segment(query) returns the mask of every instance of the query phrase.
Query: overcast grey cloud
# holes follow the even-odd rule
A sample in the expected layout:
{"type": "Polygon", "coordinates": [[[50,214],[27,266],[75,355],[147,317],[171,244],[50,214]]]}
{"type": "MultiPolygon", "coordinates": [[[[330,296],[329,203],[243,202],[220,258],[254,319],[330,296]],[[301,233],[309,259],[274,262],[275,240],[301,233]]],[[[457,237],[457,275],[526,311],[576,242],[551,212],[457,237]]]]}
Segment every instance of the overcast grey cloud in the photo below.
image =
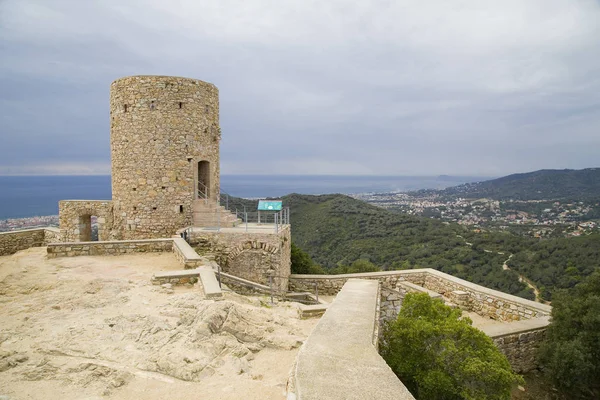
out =
{"type": "Polygon", "coordinates": [[[229,0],[0,0],[0,174],[43,174],[108,173],[110,169],[108,103],[110,83],[121,76],[147,74],[186,76],[212,82],[220,88],[222,139],[221,153],[222,173],[429,175],[439,174],[498,175],[547,168],[580,168],[600,166],[600,3],[596,0],[482,0],[456,1],[229,0]]]}

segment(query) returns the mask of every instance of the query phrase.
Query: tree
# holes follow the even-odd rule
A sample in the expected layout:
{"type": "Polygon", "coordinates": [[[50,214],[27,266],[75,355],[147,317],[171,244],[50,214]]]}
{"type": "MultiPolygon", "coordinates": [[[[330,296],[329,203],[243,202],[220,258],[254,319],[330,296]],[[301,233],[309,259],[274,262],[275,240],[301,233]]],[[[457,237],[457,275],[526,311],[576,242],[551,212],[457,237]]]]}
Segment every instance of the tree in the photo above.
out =
{"type": "Polygon", "coordinates": [[[426,294],[418,294],[408,293],[405,298],[397,320],[390,322],[384,330],[381,353],[394,372],[419,400],[497,400],[510,399],[510,390],[514,384],[523,382],[521,377],[513,373],[507,359],[484,333],[472,326],[472,321],[468,318],[461,318],[461,311],[447,306],[439,299],[432,299],[426,294]]]}
{"type": "Polygon", "coordinates": [[[292,274],[324,274],[323,269],[319,266],[314,264],[314,263],[309,255],[293,243],[291,245],[291,270],[292,274]]]}
{"type": "Polygon", "coordinates": [[[546,332],[546,341],[540,348],[540,361],[544,371],[559,389],[581,398],[600,399],[600,269],[585,278],[583,282],[568,290],[556,291],[553,297],[552,321],[546,332]]]}

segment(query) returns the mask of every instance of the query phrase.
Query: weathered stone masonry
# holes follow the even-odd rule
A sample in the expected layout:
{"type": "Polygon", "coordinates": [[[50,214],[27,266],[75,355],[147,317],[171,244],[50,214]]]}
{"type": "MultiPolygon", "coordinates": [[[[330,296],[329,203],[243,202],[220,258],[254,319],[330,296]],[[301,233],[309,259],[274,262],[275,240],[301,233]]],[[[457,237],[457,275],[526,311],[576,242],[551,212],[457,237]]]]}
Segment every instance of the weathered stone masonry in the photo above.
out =
{"type": "Polygon", "coordinates": [[[59,231],[57,228],[48,227],[44,228],[39,228],[0,233],[0,256],[10,255],[22,250],[30,248],[43,246],[49,243],[59,241],[59,231]]]}
{"type": "Polygon", "coordinates": [[[288,290],[288,279],[291,269],[291,244],[291,233],[289,225],[284,225],[278,233],[256,233],[244,232],[223,234],[218,232],[204,231],[195,231],[190,235],[191,244],[216,255],[216,260],[225,272],[258,283],[269,285],[269,271],[272,271],[274,287],[277,291],[284,292],[288,290]]]}
{"type": "Polygon", "coordinates": [[[99,240],[123,240],[168,237],[174,234],[179,228],[192,225],[194,202],[199,199],[216,205],[220,192],[219,149],[220,139],[218,90],[214,85],[194,79],[159,76],[133,76],[119,79],[111,84],[110,102],[112,177],[112,201],[85,201],[85,205],[75,201],[61,202],[61,212],[60,225],[65,241],[89,241],[87,221],[90,213],[101,218],[99,240]]]}

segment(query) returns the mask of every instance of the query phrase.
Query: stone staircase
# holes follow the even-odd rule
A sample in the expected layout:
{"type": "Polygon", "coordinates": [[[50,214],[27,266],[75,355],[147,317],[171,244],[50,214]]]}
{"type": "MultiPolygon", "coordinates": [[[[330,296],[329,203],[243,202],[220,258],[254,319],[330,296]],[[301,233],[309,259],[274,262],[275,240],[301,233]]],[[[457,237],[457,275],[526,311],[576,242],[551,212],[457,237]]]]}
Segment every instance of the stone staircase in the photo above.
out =
{"type": "Polygon", "coordinates": [[[224,207],[213,202],[208,202],[203,199],[197,199],[192,203],[193,215],[193,227],[233,227],[241,223],[241,220],[224,207]]]}

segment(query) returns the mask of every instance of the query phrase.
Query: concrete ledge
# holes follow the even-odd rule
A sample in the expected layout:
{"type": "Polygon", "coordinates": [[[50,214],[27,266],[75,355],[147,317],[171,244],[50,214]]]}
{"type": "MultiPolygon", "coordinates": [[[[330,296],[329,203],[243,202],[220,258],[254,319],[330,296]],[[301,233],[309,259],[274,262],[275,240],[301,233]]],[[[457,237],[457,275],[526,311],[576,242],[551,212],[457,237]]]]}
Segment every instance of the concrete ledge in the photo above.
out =
{"type": "Polygon", "coordinates": [[[531,319],[518,321],[502,324],[485,325],[478,328],[489,336],[494,339],[515,334],[520,334],[543,329],[545,330],[550,323],[550,317],[542,317],[531,319]]]}
{"type": "Polygon", "coordinates": [[[223,296],[221,289],[218,282],[212,269],[207,267],[206,267],[196,269],[199,273],[200,281],[203,286],[204,291],[206,298],[222,298],[223,296]]]}
{"type": "Polygon", "coordinates": [[[295,398],[299,400],[405,400],[414,398],[377,352],[373,344],[373,338],[377,322],[377,305],[379,293],[379,283],[375,281],[350,279],[345,284],[298,353],[296,365],[292,375],[293,382],[288,386],[294,389],[294,394],[288,394],[288,398],[295,398]]]}
{"type": "Polygon", "coordinates": [[[196,268],[205,265],[205,260],[195,252],[195,251],[184,239],[180,238],[174,238],[172,239],[168,239],[173,241],[173,246],[172,248],[175,255],[182,265],[186,268],[196,268]]]}
{"type": "Polygon", "coordinates": [[[299,315],[301,319],[306,319],[310,318],[319,317],[325,313],[329,306],[329,304],[317,304],[311,305],[299,304],[299,315]]]}
{"type": "Polygon", "coordinates": [[[199,275],[198,270],[191,270],[182,270],[161,272],[154,274],[151,279],[152,284],[157,285],[168,283],[175,285],[193,284],[198,281],[199,275]]]}

